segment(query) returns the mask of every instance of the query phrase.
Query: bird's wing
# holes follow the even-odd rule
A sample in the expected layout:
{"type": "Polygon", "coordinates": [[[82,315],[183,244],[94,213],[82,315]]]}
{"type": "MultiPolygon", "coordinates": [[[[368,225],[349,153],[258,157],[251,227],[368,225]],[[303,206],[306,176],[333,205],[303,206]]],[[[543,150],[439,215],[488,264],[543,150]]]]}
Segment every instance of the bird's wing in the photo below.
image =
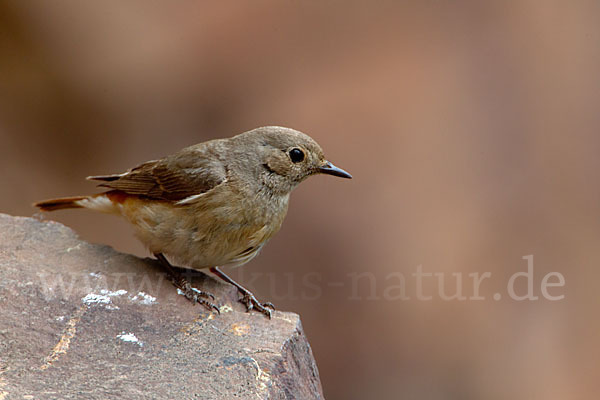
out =
{"type": "Polygon", "coordinates": [[[151,199],[175,202],[184,204],[211,190],[226,180],[227,172],[225,167],[219,159],[218,154],[205,146],[201,147],[193,146],[171,156],[158,160],[148,161],[122,174],[99,176],[91,176],[86,179],[102,181],[99,186],[121,191],[127,194],[141,196],[151,199]]]}

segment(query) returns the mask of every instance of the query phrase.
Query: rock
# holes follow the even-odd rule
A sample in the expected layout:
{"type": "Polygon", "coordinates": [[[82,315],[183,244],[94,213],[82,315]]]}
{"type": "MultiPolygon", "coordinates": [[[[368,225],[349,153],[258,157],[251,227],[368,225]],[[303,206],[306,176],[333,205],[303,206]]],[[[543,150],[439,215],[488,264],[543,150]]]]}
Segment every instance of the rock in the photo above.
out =
{"type": "Polygon", "coordinates": [[[297,314],[276,311],[271,320],[258,313],[246,313],[233,287],[196,272],[191,277],[192,285],[215,294],[222,315],[211,313],[202,306],[193,305],[177,292],[156,261],[119,253],[107,246],[95,245],[80,240],[72,230],[58,223],[0,214],[0,400],[16,398],[55,399],[109,398],[278,399],[323,399],[318,370],[297,314]]]}

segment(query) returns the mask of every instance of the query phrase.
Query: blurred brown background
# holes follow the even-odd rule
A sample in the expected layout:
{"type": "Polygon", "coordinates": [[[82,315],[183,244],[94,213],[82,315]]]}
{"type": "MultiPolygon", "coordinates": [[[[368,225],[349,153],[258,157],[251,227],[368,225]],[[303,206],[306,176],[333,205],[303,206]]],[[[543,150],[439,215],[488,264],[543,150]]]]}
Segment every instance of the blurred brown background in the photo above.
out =
{"type": "MultiPolygon", "coordinates": [[[[596,1],[421,1],[407,2],[297,1],[207,2],[102,1],[0,2],[0,212],[30,216],[35,212],[29,205],[38,199],[95,192],[93,184],[82,179],[87,175],[119,172],[209,138],[225,137],[267,124],[285,125],[304,131],[321,143],[330,159],[355,175],[352,182],[326,177],[311,178],[295,192],[284,228],[256,260],[234,274],[283,309],[300,313],[318,363],[327,399],[571,399],[596,398],[600,390],[599,305],[600,241],[600,3],[596,1]],[[483,301],[395,300],[381,298],[393,280],[388,274],[400,272],[409,278],[420,264],[425,272],[446,273],[448,294],[453,292],[452,273],[491,272],[492,277],[482,285],[483,301]],[[527,269],[523,256],[534,254],[536,296],[544,274],[555,271],[565,276],[565,286],[550,291],[567,296],[561,301],[492,300],[493,293],[504,293],[511,274],[527,269]],[[377,299],[370,299],[369,281],[360,280],[358,299],[353,299],[352,273],[372,272],[377,299]],[[318,291],[303,280],[318,284],[318,291]]],[[[72,210],[48,216],[75,228],[84,238],[146,257],[124,221],[111,217],[72,210]]],[[[436,294],[435,285],[424,285],[428,294],[436,294]]],[[[414,284],[407,282],[408,295],[414,294],[414,284]]]]}

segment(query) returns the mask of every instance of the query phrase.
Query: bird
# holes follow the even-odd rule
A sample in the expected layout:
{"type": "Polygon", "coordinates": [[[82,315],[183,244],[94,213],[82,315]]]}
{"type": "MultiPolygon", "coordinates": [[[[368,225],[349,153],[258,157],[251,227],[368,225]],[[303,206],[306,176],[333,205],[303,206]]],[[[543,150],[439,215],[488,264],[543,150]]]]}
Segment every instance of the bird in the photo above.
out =
{"type": "Polygon", "coordinates": [[[226,282],[235,286],[241,295],[240,301],[246,306],[247,311],[254,309],[271,318],[272,302],[260,303],[252,293],[223,272],[220,267],[240,267],[256,257],[263,247],[280,229],[288,210],[290,194],[302,181],[314,175],[323,174],[350,179],[351,175],[326,159],[320,145],[309,136],[294,129],[276,126],[264,126],[228,138],[214,139],[193,145],[160,159],[148,161],[120,174],[89,176],[88,180],[97,181],[105,191],[96,194],[43,200],[33,205],[43,211],[82,208],[123,217],[133,225],[135,234],[167,271],[174,284],[194,304],[199,303],[219,313],[213,294],[192,287],[173,266],[171,261],[184,269],[209,271],[226,282]]]}

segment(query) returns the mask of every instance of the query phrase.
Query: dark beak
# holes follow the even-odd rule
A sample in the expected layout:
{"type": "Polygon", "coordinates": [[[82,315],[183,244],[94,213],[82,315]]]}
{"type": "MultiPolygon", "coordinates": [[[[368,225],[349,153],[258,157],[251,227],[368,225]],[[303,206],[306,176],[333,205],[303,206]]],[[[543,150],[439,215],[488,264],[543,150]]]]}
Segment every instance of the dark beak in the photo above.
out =
{"type": "Polygon", "coordinates": [[[351,179],[352,179],[352,176],[347,172],[342,169],[335,166],[330,162],[328,160],[324,165],[319,168],[318,170],[320,173],[327,174],[344,178],[351,179]]]}

